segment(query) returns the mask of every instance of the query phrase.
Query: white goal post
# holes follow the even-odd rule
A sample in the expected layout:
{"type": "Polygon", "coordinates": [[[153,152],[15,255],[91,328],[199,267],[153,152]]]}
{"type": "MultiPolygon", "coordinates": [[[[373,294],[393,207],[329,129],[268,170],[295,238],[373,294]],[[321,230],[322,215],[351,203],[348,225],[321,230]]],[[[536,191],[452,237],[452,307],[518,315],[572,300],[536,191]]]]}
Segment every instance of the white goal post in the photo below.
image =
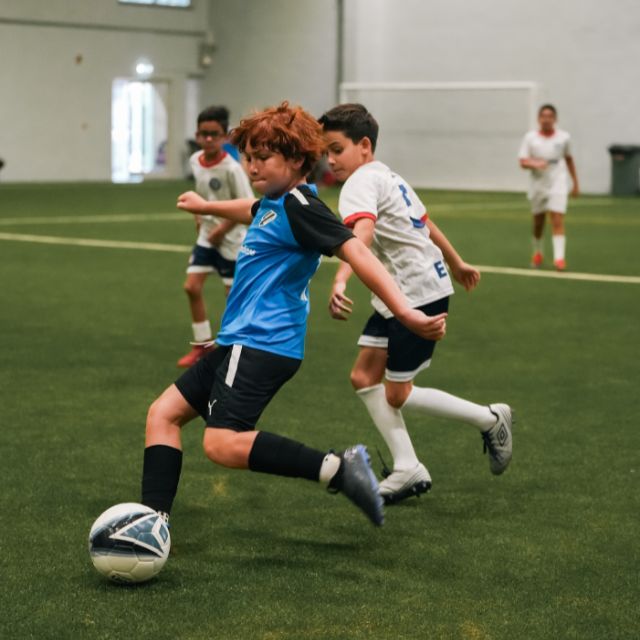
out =
{"type": "Polygon", "coordinates": [[[524,133],[535,125],[538,106],[538,83],[531,81],[455,81],[447,82],[345,82],[340,85],[340,102],[362,102],[381,125],[377,158],[388,164],[414,186],[451,189],[522,190],[527,182],[517,163],[518,147],[524,133]]]}

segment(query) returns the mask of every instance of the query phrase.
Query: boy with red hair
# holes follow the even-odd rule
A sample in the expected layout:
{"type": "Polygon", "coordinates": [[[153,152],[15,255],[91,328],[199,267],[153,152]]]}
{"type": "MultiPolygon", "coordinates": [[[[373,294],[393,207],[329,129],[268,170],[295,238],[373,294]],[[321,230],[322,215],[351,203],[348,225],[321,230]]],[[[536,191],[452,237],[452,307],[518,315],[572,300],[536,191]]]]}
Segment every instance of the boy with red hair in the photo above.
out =
{"type": "Polygon", "coordinates": [[[316,188],[304,180],[325,149],[321,127],[310,114],[285,102],[243,119],[230,138],[244,155],[252,186],[265,197],[259,200],[207,201],[192,191],[179,196],[178,207],[197,215],[213,214],[250,226],[240,249],[235,278],[214,348],[170,386],[150,407],[147,423],[141,502],[168,515],[177,490],[181,465],[181,428],[200,414],[206,423],[203,445],[207,458],[223,466],[321,482],[332,492],[342,492],[362,509],[375,525],[383,524],[382,501],[365,446],[356,445],[339,454],[313,449],[293,440],[254,428],[261,414],[279,388],[297,372],[303,358],[306,321],[309,310],[309,282],[319,265],[322,255],[335,255],[349,263],[357,276],[389,306],[400,321],[411,330],[436,341],[445,335],[445,314],[431,317],[412,309],[381,263],[331,212],[317,196],[316,188]]]}

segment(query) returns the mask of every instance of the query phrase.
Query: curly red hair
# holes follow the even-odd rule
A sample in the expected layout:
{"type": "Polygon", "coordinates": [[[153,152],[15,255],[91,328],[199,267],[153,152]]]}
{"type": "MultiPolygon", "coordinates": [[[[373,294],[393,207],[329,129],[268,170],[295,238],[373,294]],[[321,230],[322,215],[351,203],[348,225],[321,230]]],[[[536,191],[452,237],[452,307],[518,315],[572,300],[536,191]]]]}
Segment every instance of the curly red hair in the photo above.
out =
{"type": "Polygon", "coordinates": [[[242,119],[240,123],[231,133],[230,138],[232,143],[238,147],[242,153],[248,145],[254,148],[266,147],[272,151],[279,153],[287,159],[302,159],[301,173],[307,175],[324,152],[325,146],[322,127],[317,120],[301,107],[291,107],[287,101],[283,101],[280,105],[267,108],[242,119]]]}

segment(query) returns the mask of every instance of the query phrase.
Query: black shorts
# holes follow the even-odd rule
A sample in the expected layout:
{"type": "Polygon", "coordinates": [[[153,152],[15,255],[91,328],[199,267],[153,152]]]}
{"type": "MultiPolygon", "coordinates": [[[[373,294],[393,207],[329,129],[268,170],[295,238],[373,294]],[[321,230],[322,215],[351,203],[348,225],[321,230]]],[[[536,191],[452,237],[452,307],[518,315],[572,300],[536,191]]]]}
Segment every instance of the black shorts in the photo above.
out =
{"type": "MultiPolygon", "coordinates": [[[[437,342],[422,338],[412,332],[394,318],[385,319],[381,314],[375,312],[368,320],[358,341],[359,346],[387,349],[387,359],[385,376],[388,380],[396,382],[409,382],[422,370],[429,366],[437,342]]],[[[428,315],[435,315],[448,311],[449,298],[447,297],[417,308],[428,315]]]]}
{"type": "Polygon", "coordinates": [[[293,376],[300,366],[301,360],[295,359],[240,345],[217,346],[183,374],[175,383],[178,389],[185,399],[204,419],[207,427],[227,428],[237,431],[246,431],[254,429],[259,417],[281,386],[293,376]]]}
{"type": "Polygon", "coordinates": [[[207,248],[199,245],[195,245],[190,256],[187,269],[187,273],[211,273],[215,271],[219,274],[225,284],[232,285],[236,265],[236,261],[225,259],[215,247],[207,248]]]}

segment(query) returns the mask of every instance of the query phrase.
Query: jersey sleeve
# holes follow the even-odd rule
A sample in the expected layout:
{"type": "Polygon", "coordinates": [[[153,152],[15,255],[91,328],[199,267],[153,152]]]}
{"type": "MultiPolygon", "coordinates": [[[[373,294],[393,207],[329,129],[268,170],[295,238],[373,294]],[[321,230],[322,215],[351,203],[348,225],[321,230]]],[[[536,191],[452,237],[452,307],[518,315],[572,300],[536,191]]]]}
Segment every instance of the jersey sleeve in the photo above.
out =
{"type": "Polygon", "coordinates": [[[531,157],[531,153],[529,141],[529,136],[527,133],[522,140],[518,154],[518,159],[523,159],[531,157]]]}
{"type": "Polygon", "coordinates": [[[351,231],[341,222],[335,216],[322,201],[315,197],[294,190],[286,199],[284,205],[288,220],[295,240],[302,248],[319,252],[327,256],[332,256],[335,249],[348,240],[354,237],[351,231]]]}
{"type": "Polygon", "coordinates": [[[260,207],[261,201],[261,199],[255,201],[251,207],[250,213],[254,219],[260,207]]]}
{"type": "Polygon", "coordinates": [[[254,196],[248,177],[242,167],[239,163],[235,163],[232,167],[229,176],[232,199],[245,198],[253,198],[254,196]]]}
{"type": "Polygon", "coordinates": [[[569,133],[568,135],[567,133],[564,148],[564,155],[565,157],[573,155],[572,154],[571,141],[569,133]]]}
{"type": "Polygon", "coordinates": [[[342,187],[339,198],[339,203],[338,208],[345,225],[352,228],[359,219],[364,218],[369,218],[376,221],[378,214],[378,198],[377,183],[367,174],[361,171],[352,174],[342,187]]]}

